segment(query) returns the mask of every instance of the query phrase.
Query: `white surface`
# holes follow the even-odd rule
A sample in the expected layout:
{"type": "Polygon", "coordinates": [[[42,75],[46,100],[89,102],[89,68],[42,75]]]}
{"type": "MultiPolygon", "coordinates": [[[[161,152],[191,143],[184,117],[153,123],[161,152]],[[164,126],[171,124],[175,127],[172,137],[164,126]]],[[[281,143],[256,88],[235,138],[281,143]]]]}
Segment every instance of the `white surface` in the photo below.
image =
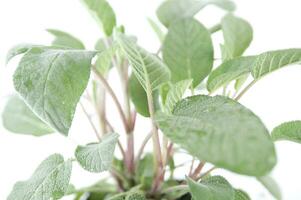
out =
{"type": "MultiPolygon", "coordinates": [[[[48,28],[55,28],[67,31],[82,39],[87,44],[86,46],[92,48],[96,40],[101,37],[101,33],[97,26],[78,0],[0,0],[0,52],[1,74],[0,90],[1,96],[0,103],[2,107],[5,100],[5,96],[13,92],[12,86],[10,82],[12,72],[17,62],[12,62],[8,68],[4,68],[4,58],[7,50],[12,46],[19,43],[27,43],[48,44],[52,38],[44,30],[48,28]]],[[[68,157],[72,156],[75,145],[89,142],[95,139],[86,120],[76,117],[75,124],[72,128],[71,135],[68,139],[56,134],[40,138],[11,134],[0,128],[0,199],[5,199],[9,193],[15,181],[27,179],[39,163],[50,154],[58,152],[68,157]]],[[[301,31],[300,24],[301,14],[300,10],[301,0],[235,0],[238,6],[237,15],[247,19],[252,25],[255,31],[254,40],[246,54],[253,54],[268,50],[295,47],[301,47],[301,31]]],[[[260,116],[270,130],[283,121],[301,119],[301,96],[300,92],[301,78],[301,66],[294,66],[276,72],[260,81],[242,98],[241,102],[260,116]]],[[[154,52],[158,47],[157,38],[147,23],[146,17],[155,17],[154,13],[157,6],[161,1],[157,0],[110,0],[117,14],[119,24],[124,24],[129,33],[138,36],[140,44],[154,52]]],[[[301,145],[287,142],[277,142],[278,164],[273,172],[273,176],[279,183],[282,189],[285,200],[296,200],[301,199],[300,185],[301,175],[301,159],[300,155],[301,145]]],[[[232,184],[249,192],[254,199],[272,199],[266,192],[253,178],[239,176],[222,172],[227,176],[232,184]]],[[[71,181],[77,186],[83,186],[97,180],[98,176],[85,172],[75,165],[71,181]]],[[[214,25],[223,13],[219,9],[208,7],[199,16],[206,25],[214,25]]],[[[137,129],[137,140],[141,140],[148,124],[144,121],[137,129]]],[[[112,112],[110,118],[113,119],[116,114],[114,106],[110,105],[108,109],[112,112]]]]}

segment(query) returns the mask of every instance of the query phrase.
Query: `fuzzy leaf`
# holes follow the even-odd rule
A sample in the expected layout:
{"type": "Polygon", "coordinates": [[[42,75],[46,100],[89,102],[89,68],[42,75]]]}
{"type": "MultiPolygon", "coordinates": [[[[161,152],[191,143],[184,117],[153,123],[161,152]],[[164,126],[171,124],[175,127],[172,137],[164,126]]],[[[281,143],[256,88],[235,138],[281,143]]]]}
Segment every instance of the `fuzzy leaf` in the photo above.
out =
{"type": "Polygon", "coordinates": [[[235,189],[235,196],[234,200],[251,200],[251,199],[247,193],[239,189],[235,189]]]}
{"type": "Polygon", "coordinates": [[[191,86],[192,82],[192,80],[185,80],[178,82],[173,85],[172,85],[167,94],[165,102],[165,109],[167,113],[172,113],[173,109],[177,102],[181,100],[186,90],[191,86]]]}
{"type": "Polygon", "coordinates": [[[173,142],[180,145],[184,149],[197,158],[212,163],[218,167],[221,167],[240,174],[255,176],[260,176],[264,175],[272,169],[276,163],[276,158],[274,145],[265,126],[261,121],[254,113],[237,102],[229,98],[221,96],[212,97],[203,95],[197,95],[181,100],[176,106],[172,115],[161,114],[156,116],[158,123],[164,134],[173,142]]]}
{"type": "Polygon", "coordinates": [[[115,133],[111,133],[105,135],[100,143],[97,143],[89,144],[85,146],[78,146],[75,153],[76,158],[79,163],[84,169],[88,171],[97,173],[100,172],[110,169],[114,156],[115,147],[117,143],[119,135],[115,133]]]}
{"type": "Polygon", "coordinates": [[[212,4],[229,11],[234,11],[235,9],[235,5],[232,1],[228,0],[170,0],[163,2],[160,6],[157,11],[157,15],[160,21],[167,27],[176,21],[183,18],[192,17],[198,13],[201,9],[208,5],[212,4]]]}
{"type": "Polygon", "coordinates": [[[229,60],[223,63],[210,73],[207,83],[207,87],[208,91],[212,92],[234,80],[238,79],[243,76],[250,73],[253,64],[256,57],[254,56],[248,56],[250,57],[245,57],[235,58],[231,60],[229,60]]]}
{"type": "Polygon", "coordinates": [[[53,40],[52,45],[56,46],[60,46],[67,47],[75,49],[85,49],[85,47],[83,43],[80,40],[73,36],[68,33],[59,30],[53,29],[47,29],[47,31],[55,37],[54,42],[53,40]]]}
{"type": "MultiPolygon", "coordinates": [[[[113,45],[109,47],[102,50],[102,52],[97,55],[97,58],[95,64],[96,69],[102,74],[107,74],[111,68],[112,66],[112,60],[117,50],[118,49],[116,45],[113,45]]],[[[100,48],[99,46],[97,47],[100,48]]],[[[98,50],[100,49],[96,49],[98,50]]]]}
{"type": "Polygon", "coordinates": [[[8,130],[15,133],[25,134],[37,136],[41,136],[55,132],[34,114],[30,108],[24,103],[24,101],[17,96],[13,96],[11,97],[10,97],[5,107],[2,115],[2,119],[4,127],[8,130]]]}
{"type": "Polygon", "coordinates": [[[274,141],[287,140],[299,143],[301,143],[301,121],[289,121],[291,122],[286,122],[280,125],[273,129],[272,134],[272,138],[274,141]]]}
{"type": "Polygon", "coordinates": [[[193,87],[196,87],[210,72],[212,68],[213,64],[213,48],[210,34],[204,26],[194,19],[190,18],[179,20],[170,26],[169,31],[165,39],[163,46],[163,59],[171,71],[171,77],[173,82],[177,82],[183,80],[189,79],[193,79],[193,87]]]}
{"type": "Polygon", "coordinates": [[[14,74],[14,84],[15,88],[21,95],[29,106],[40,118],[62,134],[67,135],[72,122],[73,116],[79,99],[86,87],[89,79],[90,73],[91,60],[94,56],[96,52],[92,52],[80,50],[60,50],[35,47],[28,51],[21,60],[17,69],[14,74]]]}
{"type": "Polygon", "coordinates": [[[82,0],[84,4],[85,4],[92,15],[96,20],[103,28],[104,33],[108,36],[112,35],[114,27],[116,26],[116,17],[114,11],[110,5],[106,0],[82,0]]]}
{"type": "Polygon", "coordinates": [[[267,175],[268,176],[258,177],[257,179],[277,200],[281,200],[282,198],[281,192],[279,187],[278,185],[273,178],[267,175]]]}
{"type": "Polygon", "coordinates": [[[252,71],[252,75],[255,79],[259,79],[264,76],[271,72],[286,66],[294,64],[299,64],[301,60],[301,49],[285,49],[283,50],[279,50],[266,52],[259,55],[256,59],[253,66],[252,71]]]}
{"type": "Polygon", "coordinates": [[[241,56],[248,47],[250,44],[253,38],[253,31],[251,25],[246,21],[240,18],[235,16],[232,14],[227,14],[222,20],[221,25],[224,37],[225,42],[223,47],[225,48],[227,52],[227,56],[222,56],[227,58],[226,59],[226,60],[241,56]]]}
{"type": "Polygon", "coordinates": [[[140,47],[131,40],[125,36],[120,34],[117,39],[120,46],[123,51],[128,59],[132,67],[133,71],[135,75],[146,92],[147,93],[155,90],[163,83],[169,81],[170,77],[170,73],[166,65],[156,56],[148,52],[140,47]]]}
{"type": "Polygon", "coordinates": [[[72,160],[64,161],[63,157],[59,154],[55,154],[50,156],[45,160],[41,163],[29,180],[21,182],[17,182],[14,186],[13,190],[8,197],[7,200],[47,200],[51,199],[56,200],[61,198],[64,196],[68,189],[72,167],[72,160]]]}
{"type": "Polygon", "coordinates": [[[233,200],[234,198],[234,190],[230,184],[227,180],[220,176],[213,176],[203,180],[199,183],[196,182],[189,178],[187,178],[188,183],[192,196],[194,200],[233,200]]]}

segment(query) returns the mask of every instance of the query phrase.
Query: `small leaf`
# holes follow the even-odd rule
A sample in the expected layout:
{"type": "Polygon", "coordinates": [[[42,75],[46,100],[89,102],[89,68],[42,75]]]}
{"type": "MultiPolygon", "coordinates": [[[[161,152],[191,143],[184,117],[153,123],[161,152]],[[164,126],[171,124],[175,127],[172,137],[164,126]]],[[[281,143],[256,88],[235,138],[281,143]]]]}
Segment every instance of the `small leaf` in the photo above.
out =
{"type": "Polygon", "coordinates": [[[59,132],[67,136],[71,125],[76,106],[80,98],[88,83],[90,73],[91,59],[95,56],[95,52],[79,50],[62,50],[36,47],[28,51],[21,60],[17,69],[14,74],[14,84],[15,88],[21,95],[29,106],[42,120],[46,122],[59,132]]]}
{"type": "Polygon", "coordinates": [[[234,200],[251,200],[251,199],[247,193],[239,189],[235,189],[235,196],[234,200]]]}
{"type": "Polygon", "coordinates": [[[173,109],[177,102],[181,100],[186,90],[191,86],[192,82],[192,80],[183,80],[185,81],[181,81],[171,86],[171,87],[167,94],[165,102],[165,109],[167,113],[172,113],[173,109]]]}
{"type": "Polygon", "coordinates": [[[55,40],[52,43],[52,45],[56,46],[60,46],[67,47],[75,49],[85,49],[85,47],[83,43],[80,40],[73,36],[68,33],[59,30],[53,29],[47,29],[48,32],[54,36],[55,36],[55,40]]]}
{"type": "Polygon", "coordinates": [[[204,26],[194,19],[189,18],[179,20],[170,26],[169,31],[167,35],[163,44],[163,59],[169,68],[171,72],[171,77],[173,82],[177,82],[183,80],[189,79],[193,79],[193,87],[195,88],[210,72],[212,68],[213,64],[213,48],[210,34],[204,26]]]}
{"type": "Polygon", "coordinates": [[[96,69],[102,74],[107,74],[111,68],[112,66],[112,60],[118,48],[117,47],[114,43],[113,45],[109,47],[102,50],[102,52],[97,55],[97,58],[95,64],[96,69]]]}
{"type": "Polygon", "coordinates": [[[221,24],[224,37],[225,43],[223,47],[227,50],[227,53],[226,60],[241,56],[248,47],[250,44],[253,38],[253,31],[251,25],[246,21],[233,15],[234,14],[227,14],[222,20],[221,24]]]}
{"type": "Polygon", "coordinates": [[[277,200],[281,200],[282,198],[281,192],[279,187],[278,185],[273,178],[267,175],[266,176],[260,177],[257,178],[257,179],[277,200]]]}
{"type": "Polygon", "coordinates": [[[273,129],[272,134],[272,139],[275,141],[287,140],[299,143],[301,143],[301,121],[289,121],[291,122],[286,122],[280,125],[273,129]]]}
{"type": "Polygon", "coordinates": [[[111,166],[114,156],[115,147],[117,143],[119,135],[115,133],[110,133],[112,134],[107,134],[103,137],[101,142],[97,143],[89,144],[85,146],[78,146],[75,153],[76,158],[79,163],[85,170],[96,173],[108,170],[111,166]]]}
{"type": "Polygon", "coordinates": [[[158,39],[159,39],[161,43],[163,43],[165,36],[165,34],[161,28],[155,21],[150,18],[148,18],[148,21],[150,25],[158,37],[158,39]]]}
{"type": "Polygon", "coordinates": [[[154,158],[152,154],[151,153],[147,153],[139,162],[136,171],[136,175],[137,183],[141,184],[144,188],[149,189],[151,188],[153,182],[155,171],[154,162],[154,158]]]}
{"type": "Polygon", "coordinates": [[[220,176],[213,176],[203,180],[199,183],[198,183],[187,177],[188,184],[192,195],[193,199],[198,200],[233,200],[234,198],[234,191],[232,187],[228,181],[222,177],[220,176]]]}
{"type": "Polygon", "coordinates": [[[240,90],[240,89],[244,84],[247,80],[249,76],[249,74],[245,75],[244,75],[239,78],[235,81],[235,83],[234,87],[236,91],[240,90]]]}
{"type": "Polygon", "coordinates": [[[276,163],[276,158],[274,145],[265,126],[261,121],[254,113],[237,102],[229,98],[221,96],[212,97],[203,95],[199,95],[186,98],[177,103],[172,115],[160,114],[157,115],[157,121],[165,136],[175,143],[180,145],[184,149],[197,158],[212,163],[218,167],[221,167],[237,173],[253,176],[260,176],[264,175],[272,169],[276,163]]]}
{"type": "Polygon", "coordinates": [[[170,77],[170,73],[166,65],[156,56],[151,54],[145,50],[140,47],[127,37],[123,35],[119,34],[117,38],[118,43],[128,59],[132,67],[133,71],[135,75],[146,92],[148,94],[155,90],[159,88],[159,86],[165,82],[169,81],[170,77]]]}
{"type": "Polygon", "coordinates": [[[21,54],[28,52],[31,48],[36,47],[41,47],[40,45],[26,44],[20,44],[18,45],[17,45],[11,48],[8,52],[6,56],[6,62],[4,63],[8,64],[9,61],[14,57],[21,54]]]}
{"type": "Polygon", "coordinates": [[[250,73],[251,69],[256,58],[255,56],[248,56],[250,57],[245,57],[235,58],[231,60],[229,60],[223,63],[210,73],[207,83],[207,87],[208,91],[212,92],[225,85],[230,83],[232,81],[240,78],[250,73]]]}
{"type": "Polygon", "coordinates": [[[37,136],[41,136],[55,132],[51,129],[51,128],[38,118],[24,102],[23,100],[16,96],[11,96],[13,97],[10,97],[4,109],[2,116],[3,124],[6,129],[12,132],[16,133],[32,135],[37,136]]]}
{"type": "Polygon", "coordinates": [[[103,28],[104,33],[108,36],[112,35],[113,31],[113,29],[116,25],[116,17],[114,12],[112,8],[109,3],[105,0],[82,0],[84,4],[85,4],[92,15],[96,20],[103,28]]]}
{"type": "Polygon", "coordinates": [[[252,70],[252,75],[255,79],[259,79],[264,76],[271,72],[286,66],[294,64],[299,64],[301,60],[301,49],[285,49],[283,50],[269,51],[261,54],[257,57],[254,63],[252,70]]]}
{"type": "Polygon", "coordinates": [[[183,18],[192,17],[195,15],[202,9],[206,6],[212,4],[229,11],[234,11],[235,9],[235,5],[232,1],[228,0],[170,0],[163,2],[160,6],[157,11],[157,15],[160,21],[167,27],[168,27],[174,22],[178,20],[183,18]]]}
{"type": "Polygon", "coordinates": [[[136,111],[140,114],[145,117],[149,117],[150,116],[148,106],[147,95],[144,89],[139,82],[134,74],[132,74],[129,79],[129,91],[130,97],[135,107],[136,111]]]}
{"type": "Polygon", "coordinates": [[[72,167],[72,160],[64,161],[63,157],[59,154],[55,154],[50,156],[42,162],[31,177],[31,178],[26,181],[21,182],[17,182],[14,186],[13,190],[10,194],[7,200],[30,200],[37,199],[35,200],[47,199],[51,199],[56,200],[61,198],[64,196],[68,189],[72,167]]]}

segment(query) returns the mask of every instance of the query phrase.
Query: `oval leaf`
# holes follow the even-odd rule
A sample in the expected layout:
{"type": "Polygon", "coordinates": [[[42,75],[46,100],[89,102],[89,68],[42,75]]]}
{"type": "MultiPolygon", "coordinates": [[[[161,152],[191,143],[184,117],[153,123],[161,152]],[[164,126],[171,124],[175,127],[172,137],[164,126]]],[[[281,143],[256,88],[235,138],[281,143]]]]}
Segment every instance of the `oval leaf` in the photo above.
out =
{"type": "Polygon", "coordinates": [[[37,136],[42,136],[48,134],[53,133],[53,130],[36,116],[31,110],[24,102],[23,100],[16,96],[12,96],[8,101],[4,109],[2,116],[3,124],[6,129],[12,132],[16,133],[32,135],[37,136]]]}
{"type": "Polygon", "coordinates": [[[287,122],[280,125],[273,129],[272,134],[272,138],[274,141],[287,140],[299,143],[301,143],[301,121],[290,121],[292,122],[287,122]]]}
{"type": "Polygon", "coordinates": [[[199,183],[196,182],[189,178],[187,178],[189,188],[192,195],[193,199],[198,200],[233,200],[234,198],[234,190],[230,184],[227,180],[220,176],[213,176],[203,180],[199,183]]]}
{"type": "Polygon", "coordinates": [[[213,48],[210,34],[206,28],[196,20],[191,18],[186,18],[188,19],[183,19],[176,22],[171,26],[163,44],[163,59],[171,71],[171,77],[173,82],[177,82],[183,80],[189,79],[193,79],[193,87],[196,87],[210,72],[212,68],[213,64],[213,48]]]}
{"type": "Polygon", "coordinates": [[[172,24],[172,22],[176,21],[183,18],[192,17],[196,14],[203,8],[208,5],[212,4],[229,11],[234,11],[235,9],[235,5],[232,1],[228,0],[170,0],[163,2],[160,6],[157,11],[157,15],[160,21],[167,27],[172,24]]]}
{"type": "Polygon", "coordinates": [[[6,200],[19,200],[48,199],[52,199],[56,200],[61,198],[64,196],[68,189],[71,174],[72,166],[72,160],[64,161],[63,157],[59,154],[55,154],[50,156],[45,160],[41,163],[29,180],[21,182],[17,182],[14,186],[12,191],[6,200]]]}
{"type": "Polygon", "coordinates": [[[277,200],[281,200],[282,198],[281,192],[279,187],[275,180],[271,177],[267,175],[268,176],[258,177],[257,179],[277,200]]]}
{"type": "Polygon", "coordinates": [[[294,64],[300,63],[301,59],[301,49],[286,49],[282,50],[279,50],[266,52],[259,55],[256,59],[252,68],[252,75],[254,79],[258,79],[269,73],[278,69],[289,65],[294,64]]]}
{"type": "Polygon", "coordinates": [[[73,36],[68,33],[59,30],[53,29],[47,29],[48,32],[54,36],[55,36],[55,40],[52,43],[52,45],[59,46],[67,47],[75,49],[85,49],[85,47],[83,43],[80,40],[73,36]]]}
{"type": "Polygon", "coordinates": [[[276,158],[274,145],[265,126],[257,116],[248,109],[237,102],[229,98],[221,96],[212,97],[203,95],[198,95],[181,100],[176,106],[172,115],[166,115],[162,114],[157,116],[158,123],[164,134],[173,142],[178,144],[198,159],[207,161],[212,163],[218,167],[221,167],[237,173],[254,176],[262,176],[271,170],[276,162],[276,158]]]}
{"type": "Polygon", "coordinates": [[[72,122],[73,116],[79,99],[86,87],[89,79],[90,73],[91,60],[94,56],[95,52],[84,51],[80,50],[60,50],[39,48],[35,47],[30,50],[21,60],[17,69],[14,74],[14,84],[15,88],[21,95],[32,110],[42,119],[62,134],[67,135],[72,122]]]}
{"type": "Polygon", "coordinates": [[[75,152],[76,159],[83,168],[88,171],[97,173],[98,172],[106,171],[106,170],[110,169],[114,156],[115,147],[118,141],[118,134],[114,133],[110,133],[112,134],[107,134],[103,137],[101,143],[89,144],[85,146],[78,146],[75,152]]]}

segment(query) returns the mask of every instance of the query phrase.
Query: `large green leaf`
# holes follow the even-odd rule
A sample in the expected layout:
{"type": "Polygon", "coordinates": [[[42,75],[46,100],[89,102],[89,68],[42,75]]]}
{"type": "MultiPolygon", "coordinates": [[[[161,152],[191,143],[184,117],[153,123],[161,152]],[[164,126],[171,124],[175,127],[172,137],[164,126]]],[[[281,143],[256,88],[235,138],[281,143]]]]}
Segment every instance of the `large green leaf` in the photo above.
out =
{"type": "Polygon", "coordinates": [[[247,193],[239,189],[235,189],[235,196],[234,200],[251,200],[251,199],[247,193]]]}
{"type": "Polygon", "coordinates": [[[161,114],[157,116],[158,123],[164,134],[173,142],[180,145],[184,149],[194,156],[201,160],[204,160],[212,163],[218,167],[221,167],[237,173],[254,176],[260,176],[264,175],[272,169],[276,162],[276,158],[274,145],[265,126],[261,121],[254,113],[237,102],[229,98],[221,96],[212,97],[203,95],[196,95],[198,96],[189,97],[180,101],[176,106],[172,115],[161,114]]]}
{"type": "Polygon", "coordinates": [[[223,63],[210,73],[207,83],[207,87],[208,91],[212,92],[225,85],[231,82],[232,81],[244,76],[250,73],[251,71],[252,66],[256,57],[254,56],[248,56],[250,57],[245,57],[235,58],[227,61],[223,63]]]}
{"type": "Polygon", "coordinates": [[[223,47],[226,52],[227,56],[223,56],[226,60],[241,56],[248,47],[250,44],[253,38],[253,31],[251,25],[246,21],[233,15],[234,14],[227,14],[222,20],[221,25],[224,37],[225,42],[223,47]]]}
{"type": "Polygon", "coordinates": [[[289,121],[291,122],[286,122],[280,125],[273,129],[272,134],[272,139],[275,141],[283,140],[287,140],[299,143],[301,143],[301,121],[289,121]]]}
{"type": "Polygon", "coordinates": [[[14,96],[10,97],[5,107],[2,115],[2,119],[4,127],[8,130],[15,133],[25,134],[37,136],[41,136],[52,133],[53,131],[51,128],[38,118],[24,102],[24,101],[17,96],[14,96]]]}
{"type": "Polygon", "coordinates": [[[53,29],[47,29],[47,31],[55,37],[54,42],[53,40],[52,45],[59,46],[67,47],[75,49],[85,49],[85,47],[83,43],[80,40],[73,36],[68,33],[59,30],[53,29]]]}
{"type": "Polygon", "coordinates": [[[160,21],[167,27],[172,24],[172,22],[176,21],[182,18],[192,17],[196,14],[203,8],[208,5],[212,4],[229,11],[234,11],[235,9],[235,5],[232,1],[228,0],[167,0],[169,1],[164,1],[160,6],[157,11],[157,15],[160,21]]]}
{"type": "Polygon", "coordinates": [[[59,154],[55,154],[50,156],[42,162],[31,177],[31,178],[26,181],[16,183],[12,191],[6,200],[47,200],[51,199],[55,200],[59,199],[63,197],[67,191],[69,184],[72,167],[72,160],[64,161],[63,157],[59,154]]]}
{"type": "Polygon", "coordinates": [[[279,50],[266,52],[259,55],[256,59],[252,69],[252,75],[255,79],[259,79],[265,75],[280,68],[284,67],[288,65],[300,63],[301,59],[301,49],[286,49],[282,50],[279,50]]]}
{"type": "Polygon", "coordinates": [[[279,187],[275,180],[271,177],[267,175],[266,176],[260,177],[257,178],[258,181],[261,182],[264,187],[278,200],[281,200],[282,198],[281,192],[279,187]]]}
{"type": "Polygon", "coordinates": [[[114,12],[112,8],[109,3],[105,0],[82,0],[84,4],[85,4],[92,15],[96,20],[103,28],[104,33],[108,36],[112,35],[114,27],[116,26],[116,17],[114,12]]]}
{"type": "Polygon", "coordinates": [[[178,82],[173,85],[172,85],[167,94],[165,102],[165,111],[168,113],[172,113],[173,109],[177,102],[181,100],[186,90],[191,86],[192,82],[192,80],[184,80],[178,82]]]}
{"type": "Polygon", "coordinates": [[[119,34],[117,40],[121,48],[125,54],[129,61],[132,67],[134,73],[140,83],[147,93],[147,94],[156,89],[163,83],[169,81],[170,77],[170,73],[166,65],[156,56],[148,52],[140,47],[127,37],[123,35],[119,34]]]}
{"type": "Polygon", "coordinates": [[[213,176],[203,180],[199,183],[196,182],[189,178],[187,178],[188,183],[190,191],[194,200],[233,200],[234,198],[234,190],[228,181],[224,178],[220,176],[213,176]]]}
{"type": "Polygon", "coordinates": [[[21,60],[17,69],[14,75],[14,85],[16,89],[21,95],[32,110],[42,119],[62,134],[67,135],[72,122],[73,116],[79,99],[86,87],[89,79],[90,73],[91,60],[94,56],[95,52],[79,50],[61,50],[35,47],[28,51],[21,60]]]}
{"type": "Polygon", "coordinates": [[[85,146],[78,146],[75,153],[76,158],[80,165],[86,170],[92,172],[101,172],[110,169],[114,156],[115,147],[118,141],[118,134],[114,133],[110,133],[102,137],[102,142],[98,143],[89,144],[85,146]]]}
{"type": "Polygon", "coordinates": [[[175,82],[187,79],[193,79],[193,87],[196,87],[210,72],[212,68],[213,64],[213,48],[210,34],[204,26],[194,19],[190,18],[186,18],[177,21],[170,26],[169,31],[167,35],[163,44],[163,57],[164,61],[168,66],[171,71],[172,81],[175,82]]]}

